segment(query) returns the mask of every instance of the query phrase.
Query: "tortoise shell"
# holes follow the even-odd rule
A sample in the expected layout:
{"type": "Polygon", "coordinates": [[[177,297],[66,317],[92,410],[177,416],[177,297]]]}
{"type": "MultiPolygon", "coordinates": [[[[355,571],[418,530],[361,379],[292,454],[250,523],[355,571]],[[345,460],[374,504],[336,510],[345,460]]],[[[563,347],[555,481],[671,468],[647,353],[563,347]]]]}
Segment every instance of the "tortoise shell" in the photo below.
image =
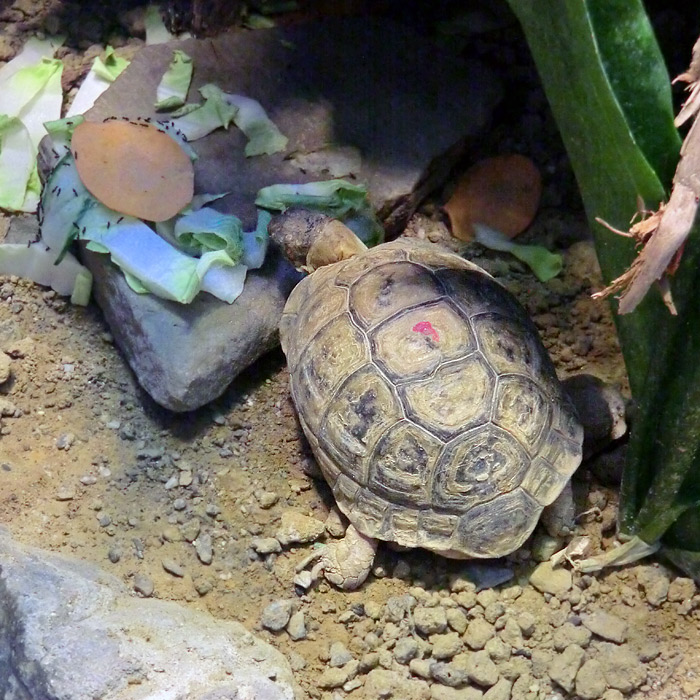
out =
{"type": "Polygon", "coordinates": [[[342,511],[362,534],[408,547],[422,547],[453,558],[500,557],[520,547],[533,530],[544,507],[554,502],[581,460],[582,430],[533,323],[512,295],[482,269],[456,255],[426,243],[404,238],[372,249],[353,258],[316,270],[295,288],[286,304],[279,331],[290,371],[292,396],[306,437],[342,511]]]}

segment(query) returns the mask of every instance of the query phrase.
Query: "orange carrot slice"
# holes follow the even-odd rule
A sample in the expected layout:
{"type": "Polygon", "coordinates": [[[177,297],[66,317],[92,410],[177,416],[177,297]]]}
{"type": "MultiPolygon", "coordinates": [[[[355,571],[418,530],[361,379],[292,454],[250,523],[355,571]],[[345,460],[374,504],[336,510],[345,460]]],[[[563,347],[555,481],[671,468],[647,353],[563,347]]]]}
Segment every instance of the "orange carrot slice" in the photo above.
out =
{"type": "Polygon", "coordinates": [[[150,221],[162,221],[172,217],[192,200],[194,189],[194,172],[190,157],[172,138],[155,125],[144,122],[138,123],[123,121],[91,122],[87,121],[77,126],[72,134],[71,147],[81,181],[92,195],[106,206],[118,212],[150,221]]]}
{"type": "Polygon", "coordinates": [[[537,211],[541,195],[541,176],[535,164],[527,157],[516,154],[494,156],[479,162],[468,169],[460,179],[453,194],[443,207],[450,220],[453,235],[458,239],[468,241],[474,239],[473,223],[478,222],[497,230],[511,238],[516,236],[529,226],[537,211]]]}

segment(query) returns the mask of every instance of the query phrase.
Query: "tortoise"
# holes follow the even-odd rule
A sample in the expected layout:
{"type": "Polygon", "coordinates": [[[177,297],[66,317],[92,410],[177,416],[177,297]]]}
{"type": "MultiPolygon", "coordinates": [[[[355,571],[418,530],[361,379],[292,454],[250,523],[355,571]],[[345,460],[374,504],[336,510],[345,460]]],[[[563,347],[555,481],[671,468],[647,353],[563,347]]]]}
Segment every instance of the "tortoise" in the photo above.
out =
{"type": "Polygon", "coordinates": [[[308,232],[325,227],[308,224],[300,243],[294,224],[272,222],[269,232],[299,267],[314,271],[293,288],[280,322],[280,340],[290,371],[291,394],[303,431],[341,512],[351,521],[345,539],[323,549],[306,586],[322,572],[334,584],[349,590],[362,584],[372,565],[378,539],[407,548],[423,548],[450,558],[497,558],[515,551],[529,538],[545,508],[560,498],[557,512],[573,512],[569,479],[581,461],[583,430],[533,323],[516,299],[486,271],[465,259],[434,244],[405,237],[368,249],[343,225],[325,226],[336,234],[314,239],[308,232]]]}

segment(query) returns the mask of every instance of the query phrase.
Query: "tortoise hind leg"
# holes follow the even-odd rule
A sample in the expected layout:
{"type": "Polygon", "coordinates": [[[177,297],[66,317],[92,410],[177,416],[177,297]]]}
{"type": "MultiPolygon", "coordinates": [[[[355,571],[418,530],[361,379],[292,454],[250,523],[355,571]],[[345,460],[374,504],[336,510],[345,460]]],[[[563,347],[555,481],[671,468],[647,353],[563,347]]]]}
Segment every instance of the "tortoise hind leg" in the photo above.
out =
{"type": "Polygon", "coordinates": [[[550,535],[554,537],[563,537],[571,534],[573,530],[575,518],[575,510],[572,487],[571,481],[568,481],[560,494],[552,504],[544,508],[541,517],[541,521],[550,535]]]}
{"type": "Polygon", "coordinates": [[[377,541],[362,534],[353,525],[349,525],[343,538],[324,547],[314,552],[303,560],[296,568],[300,573],[295,579],[295,583],[305,588],[309,588],[322,575],[332,584],[344,590],[353,590],[359,587],[366,579],[374,562],[377,546],[377,541]],[[310,573],[302,571],[311,563],[317,560],[310,573]]]}

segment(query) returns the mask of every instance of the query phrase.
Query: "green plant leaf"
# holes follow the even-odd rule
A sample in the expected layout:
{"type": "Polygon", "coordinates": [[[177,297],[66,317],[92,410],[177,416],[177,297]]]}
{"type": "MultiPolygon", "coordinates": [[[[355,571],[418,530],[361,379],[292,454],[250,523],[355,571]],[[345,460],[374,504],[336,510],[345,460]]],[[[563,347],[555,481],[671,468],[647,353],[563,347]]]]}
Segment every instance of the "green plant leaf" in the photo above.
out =
{"type": "MultiPolygon", "coordinates": [[[[580,188],[606,283],[625,272],[635,256],[634,242],[609,231],[596,222],[596,216],[619,229],[627,229],[640,197],[651,209],[667,197],[681,142],[674,127],[668,77],[653,32],[639,0],[508,0],[523,27],[580,188]]],[[[697,301],[700,283],[700,242],[697,235],[689,236],[681,265],[673,280],[673,293],[680,315],[672,318],[655,292],[650,293],[633,313],[615,317],[632,391],[637,408],[621,490],[620,531],[654,545],[668,531],[676,561],[698,561],[698,556],[684,557],[700,540],[689,536],[689,528],[673,525],[697,504],[700,491],[700,371],[697,359],[700,348],[700,313],[697,301]]]]}
{"type": "Polygon", "coordinates": [[[671,87],[667,70],[650,23],[641,3],[634,0],[587,0],[586,5],[601,63],[634,140],[665,188],[669,188],[677,164],[681,141],[674,123],[671,87]]]}

